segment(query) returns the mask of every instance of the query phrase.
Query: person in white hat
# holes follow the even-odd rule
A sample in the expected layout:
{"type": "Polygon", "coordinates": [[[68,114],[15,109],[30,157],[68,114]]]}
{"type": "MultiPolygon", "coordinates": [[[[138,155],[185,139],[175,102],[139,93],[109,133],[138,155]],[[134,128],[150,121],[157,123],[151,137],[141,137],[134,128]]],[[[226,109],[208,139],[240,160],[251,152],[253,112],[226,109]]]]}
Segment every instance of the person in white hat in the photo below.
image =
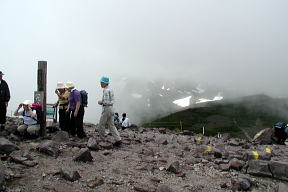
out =
{"type": "Polygon", "coordinates": [[[73,82],[67,82],[66,85],[65,84],[67,90],[70,94],[68,100],[69,102],[68,107],[66,111],[66,127],[70,129],[68,131],[73,137],[77,132],[77,136],[80,138],[82,138],[86,137],[86,135],[83,128],[83,121],[85,110],[84,112],[84,107],[85,106],[81,105],[81,96],[80,92],[76,89],[75,90],[75,86],[73,82]]]}
{"type": "Polygon", "coordinates": [[[55,91],[55,92],[58,97],[58,99],[54,106],[55,107],[59,106],[59,123],[60,129],[64,131],[68,131],[66,127],[65,126],[66,122],[65,118],[66,114],[65,113],[68,108],[68,100],[70,93],[67,91],[63,82],[59,82],[57,83],[57,87],[55,91]]]}
{"type": "Polygon", "coordinates": [[[38,135],[40,129],[40,125],[37,120],[37,118],[36,111],[31,109],[31,104],[33,103],[29,100],[25,100],[24,102],[20,104],[14,113],[14,116],[23,116],[24,122],[24,124],[19,126],[17,129],[17,130],[21,135],[25,135],[26,132],[31,135],[38,135]],[[19,111],[22,107],[23,107],[23,110],[19,111]]]}
{"type": "Polygon", "coordinates": [[[5,129],[6,117],[7,110],[9,99],[10,101],[10,92],[9,87],[6,81],[4,80],[3,79],[3,75],[4,75],[1,70],[0,73],[0,129],[3,130],[5,129]]]}

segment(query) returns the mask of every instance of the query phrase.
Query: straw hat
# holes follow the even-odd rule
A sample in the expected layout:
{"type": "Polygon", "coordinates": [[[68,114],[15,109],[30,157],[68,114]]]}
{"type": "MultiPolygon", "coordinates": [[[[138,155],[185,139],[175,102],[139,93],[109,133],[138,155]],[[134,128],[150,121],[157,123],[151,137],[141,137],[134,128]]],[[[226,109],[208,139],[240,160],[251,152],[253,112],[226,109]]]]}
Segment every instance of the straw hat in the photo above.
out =
{"type": "Polygon", "coordinates": [[[66,83],[65,87],[68,88],[73,89],[75,86],[73,82],[70,81],[66,83]]]}

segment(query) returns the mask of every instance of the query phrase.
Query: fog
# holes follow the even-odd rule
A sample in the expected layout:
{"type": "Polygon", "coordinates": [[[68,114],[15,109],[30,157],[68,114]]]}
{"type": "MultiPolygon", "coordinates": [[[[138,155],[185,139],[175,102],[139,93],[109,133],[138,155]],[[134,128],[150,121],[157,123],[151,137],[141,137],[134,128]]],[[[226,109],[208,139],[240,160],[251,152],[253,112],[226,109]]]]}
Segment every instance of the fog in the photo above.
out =
{"type": "Polygon", "coordinates": [[[286,87],[288,66],[288,38],[287,13],[288,1],[282,0],[243,0],[239,1],[223,0],[205,0],[201,1],[187,0],[147,0],[143,1],[127,0],[60,0],[0,0],[0,69],[5,74],[4,78],[9,84],[12,97],[8,107],[9,114],[16,109],[19,103],[26,99],[33,99],[33,93],[37,87],[37,61],[44,60],[48,62],[48,103],[56,102],[55,88],[58,81],[73,81],[79,90],[84,89],[88,91],[89,101],[85,116],[86,121],[98,123],[101,111],[101,107],[96,104],[103,94],[99,84],[99,79],[104,75],[109,77],[116,96],[115,110],[120,113],[126,112],[131,121],[135,123],[144,122],[159,115],[182,109],[172,101],[191,96],[191,104],[198,102],[200,98],[211,100],[216,96],[227,98],[261,93],[276,97],[288,96],[288,92],[286,87]]]}

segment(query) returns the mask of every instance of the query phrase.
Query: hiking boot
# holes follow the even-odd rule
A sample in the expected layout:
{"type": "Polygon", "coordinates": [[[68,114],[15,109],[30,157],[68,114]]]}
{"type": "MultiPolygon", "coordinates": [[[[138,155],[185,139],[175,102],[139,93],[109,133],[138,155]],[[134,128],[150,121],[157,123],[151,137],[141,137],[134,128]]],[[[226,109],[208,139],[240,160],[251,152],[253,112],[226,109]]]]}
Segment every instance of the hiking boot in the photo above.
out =
{"type": "Polygon", "coordinates": [[[113,145],[113,146],[117,146],[115,147],[121,146],[122,142],[121,139],[120,141],[116,141],[113,145]]]}

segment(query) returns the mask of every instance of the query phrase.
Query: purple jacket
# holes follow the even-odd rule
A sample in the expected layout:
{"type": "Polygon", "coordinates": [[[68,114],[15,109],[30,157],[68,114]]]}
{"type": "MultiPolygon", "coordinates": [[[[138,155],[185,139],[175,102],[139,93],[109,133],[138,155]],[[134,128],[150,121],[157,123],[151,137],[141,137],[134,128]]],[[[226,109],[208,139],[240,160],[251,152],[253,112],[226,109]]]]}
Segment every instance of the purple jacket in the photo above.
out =
{"type": "Polygon", "coordinates": [[[81,103],[81,96],[79,91],[75,89],[70,93],[70,95],[68,99],[70,107],[71,110],[75,110],[76,108],[76,103],[79,102],[81,103]]]}

